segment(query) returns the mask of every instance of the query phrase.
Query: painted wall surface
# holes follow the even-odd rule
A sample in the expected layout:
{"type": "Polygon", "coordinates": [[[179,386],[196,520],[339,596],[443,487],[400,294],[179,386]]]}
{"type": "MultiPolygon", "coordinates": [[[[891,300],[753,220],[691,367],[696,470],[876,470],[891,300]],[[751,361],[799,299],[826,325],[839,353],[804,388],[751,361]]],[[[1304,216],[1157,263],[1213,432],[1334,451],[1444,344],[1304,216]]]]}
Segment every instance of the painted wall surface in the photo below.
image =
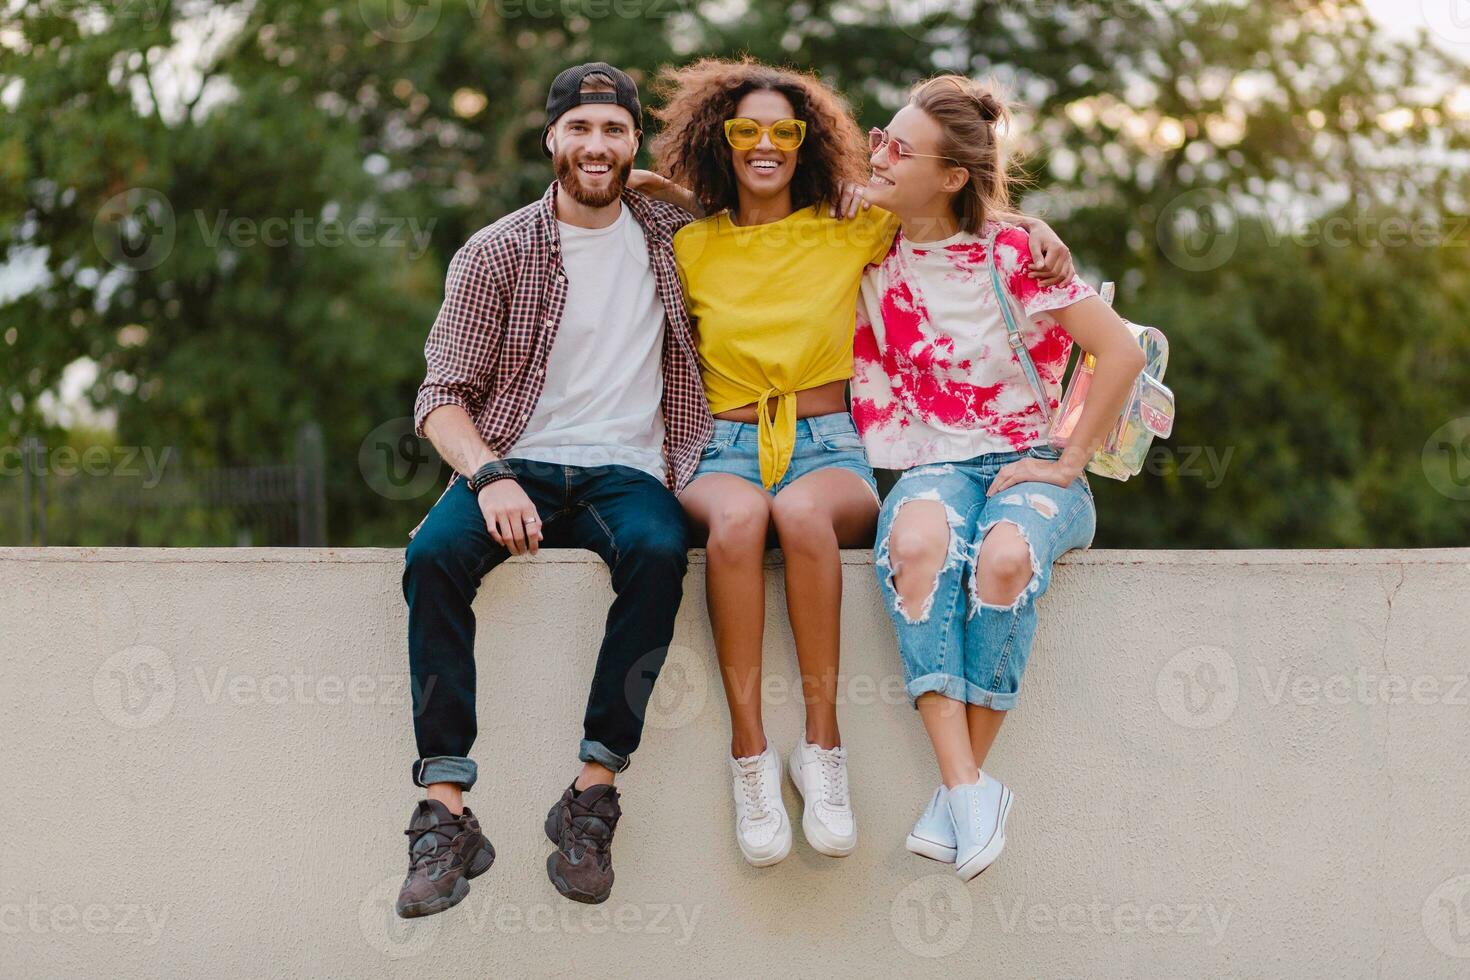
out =
{"type": "MultiPolygon", "coordinates": [[[[390,906],[405,869],[412,741],[399,551],[0,549],[0,709],[0,975],[6,978],[611,976],[930,975],[1017,977],[1462,977],[1470,975],[1470,549],[1390,552],[1085,552],[1059,564],[1019,704],[987,766],[1017,793],[1004,857],[969,885],[903,849],[904,834],[937,782],[920,723],[901,692],[900,668],[867,553],[844,555],[842,724],[862,840],[854,857],[829,860],[798,839],[791,858],[766,871],[745,866],[732,839],[727,722],[706,618],[702,553],[694,553],[671,661],[656,691],[644,745],[620,783],[625,813],[615,845],[616,889],[603,907],[564,902],[545,879],[541,818],[574,772],[582,708],[610,592],[605,569],[589,552],[549,552],[496,569],[477,597],[481,782],[469,798],[500,855],[459,908],[415,923],[394,919],[390,906]]],[[[779,572],[772,559],[766,605],[767,732],[784,753],[801,733],[800,700],[779,572]]]]}

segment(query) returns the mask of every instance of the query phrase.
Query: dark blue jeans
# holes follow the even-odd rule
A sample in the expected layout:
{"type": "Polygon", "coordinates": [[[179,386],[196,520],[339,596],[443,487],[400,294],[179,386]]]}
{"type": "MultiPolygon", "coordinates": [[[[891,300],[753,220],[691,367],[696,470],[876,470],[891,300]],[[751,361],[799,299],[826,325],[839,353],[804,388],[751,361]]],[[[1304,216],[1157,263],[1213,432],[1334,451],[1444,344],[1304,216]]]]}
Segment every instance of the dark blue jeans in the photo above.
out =
{"type": "MultiPolygon", "coordinates": [[[[608,564],[616,597],[610,608],[588,700],[578,757],[621,772],[640,742],[647,704],[671,640],[687,564],[688,524],[678,499],[652,475],[623,465],[580,467],[513,459],[508,461],[543,522],[541,547],[590,549],[608,564]]],[[[477,501],[462,478],[443,494],[426,517],[407,548],[402,587],[409,606],[409,654],[418,758],[413,767],[414,783],[453,782],[470,789],[477,777],[477,764],[468,756],[477,734],[473,601],[483,576],[510,556],[508,550],[491,539],[477,501]]]]}

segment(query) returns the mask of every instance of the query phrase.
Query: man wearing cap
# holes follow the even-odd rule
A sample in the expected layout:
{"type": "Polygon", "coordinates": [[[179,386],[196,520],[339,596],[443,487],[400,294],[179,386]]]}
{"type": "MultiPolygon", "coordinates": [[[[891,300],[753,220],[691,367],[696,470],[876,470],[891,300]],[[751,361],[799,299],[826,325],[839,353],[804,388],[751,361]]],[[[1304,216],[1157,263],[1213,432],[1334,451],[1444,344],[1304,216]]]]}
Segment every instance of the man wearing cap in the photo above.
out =
{"type": "Polygon", "coordinates": [[[495,856],[462,795],[476,783],[477,765],[468,755],[476,736],[473,598],[483,575],[513,554],[536,553],[538,546],[591,549],[609,565],[614,593],[585,712],[579,771],[547,816],[544,829],[556,848],[547,861],[549,879],[562,895],[587,904],[605,901],[613,883],[610,848],[621,805],[613,782],[639,744],[647,702],[671,639],[687,561],[687,521],[675,495],[689,481],[712,429],[671,248],[672,234],[690,218],[684,211],[624,187],[643,132],[637,87],[625,73],[603,62],[566,69],[551,84],[542,141],[557,176],[542,198],[475,233],[449,263],[444,300],[425,346],[427,372],[415,404],[415,427],[456,471],[443,495],[411,535],[402,581],[409,608],[409,655],[418,756],[411,772],[428,797],[417,804],[408,827],[410,867],[395,907],[404,918],[429,915],[456,905],[495,856]]]}

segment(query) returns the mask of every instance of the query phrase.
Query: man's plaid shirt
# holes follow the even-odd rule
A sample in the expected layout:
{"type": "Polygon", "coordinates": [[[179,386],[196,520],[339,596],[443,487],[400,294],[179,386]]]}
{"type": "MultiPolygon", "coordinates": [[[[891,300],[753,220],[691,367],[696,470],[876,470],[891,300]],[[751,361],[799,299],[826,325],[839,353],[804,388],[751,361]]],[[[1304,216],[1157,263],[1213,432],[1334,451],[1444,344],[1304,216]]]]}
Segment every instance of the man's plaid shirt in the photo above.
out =
{"type": "MultiPolygon", "coordinates": [[[[424,347],[428,371],[415,400],[415,431],[422,437],[425,419],[436,408],[450,403],[463,407],[492,451],[503,457],[519,439],[545,385],[545,368],[565,307],[568,284],[562,261],[555,207],[558,184],[553,182],[541,200],[506,216],[474,234],[452,259],[447,273],[444,300],[424,347]]],[[[625,188],[621,202],[643,228],[657,293],[666,313],[662,355],[664,443],[668,487],[676,494],[689,482],[714,427],[701,381],[693,337],[672,252],[672,235],[691,218],[685,211],[625,188]]]]}

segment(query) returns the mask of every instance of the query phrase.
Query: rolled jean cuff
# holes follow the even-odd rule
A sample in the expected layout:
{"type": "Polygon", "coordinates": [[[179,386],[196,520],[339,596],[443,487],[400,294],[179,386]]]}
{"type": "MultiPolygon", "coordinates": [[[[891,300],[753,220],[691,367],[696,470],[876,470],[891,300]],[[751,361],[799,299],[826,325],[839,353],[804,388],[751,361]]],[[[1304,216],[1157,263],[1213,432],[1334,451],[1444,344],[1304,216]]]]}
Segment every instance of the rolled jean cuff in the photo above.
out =
{"type": "Polygon", "coordinates": [[[630,759],[612,752],[601,742],[583,739],[580,744],[578,757],[580,761],[597,763],[614,772],[621,772],[627,769],[630,763],[630,759]]]}
{"type": "Polygon", "coordinates": [[[917,708],[917,698],[924,693],[935,692],[953,700],[1001,711],[1007,711],[1013,708],[1017,700],[1017,693],[992,692],[972,683],[964,678],[939,672],[919,676],[905,685],[912,705],[917,708]]]}
{"type": "Polygon", "coordinates": [[[464,790],[469,791],[477,780],[477,764],[469,758],[449,756],[438,756],[419,759],[413,764],[413,781],[417,786],[424,787],[432,783],[457,783],[464,790]]]}

